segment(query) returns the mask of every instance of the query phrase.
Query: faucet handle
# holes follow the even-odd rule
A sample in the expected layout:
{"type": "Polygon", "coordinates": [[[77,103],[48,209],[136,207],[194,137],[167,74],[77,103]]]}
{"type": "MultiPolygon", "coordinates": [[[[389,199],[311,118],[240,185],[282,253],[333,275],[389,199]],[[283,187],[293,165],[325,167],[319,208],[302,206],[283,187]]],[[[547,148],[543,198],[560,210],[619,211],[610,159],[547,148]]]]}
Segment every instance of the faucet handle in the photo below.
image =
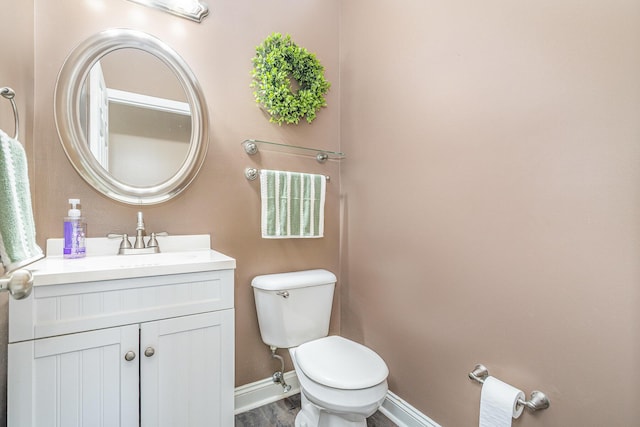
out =
{"type": "Polygon", "coordinates": [[[132,248],[132,245],[128,238],[128,234],[126,233],[120,234],[114,233],[111,233],[107,234],[107,237],[111,239],[118,238],[122,238],[122,239],[119,250],[125,249],[129,249],[132,248]]]}
{"type": "Polygon", "coordinates": [[[157,232],[159,233],[152,232],[151,234],[150,232],[150,237],[148,243],[147,242],[147,247],[159,247],[156,237],[161,237],[168,236],[168,232],[157,232]]]}

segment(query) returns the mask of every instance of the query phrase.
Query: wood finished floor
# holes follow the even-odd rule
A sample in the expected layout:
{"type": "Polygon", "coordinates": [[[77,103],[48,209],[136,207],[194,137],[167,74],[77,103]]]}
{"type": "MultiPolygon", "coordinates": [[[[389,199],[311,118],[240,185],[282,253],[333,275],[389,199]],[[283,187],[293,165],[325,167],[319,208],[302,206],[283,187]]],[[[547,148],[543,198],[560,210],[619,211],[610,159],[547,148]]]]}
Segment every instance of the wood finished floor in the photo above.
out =
{"type": "MultiPolygon", "coordinates": [[[[287,398],[263,406],[235,416],[235,427],[293,427],[296,414],[300,409],[300,395],[296,394],[287,398]]],[[[367,427],[398,427],[379,411],[367,419],[367,427]]]]}

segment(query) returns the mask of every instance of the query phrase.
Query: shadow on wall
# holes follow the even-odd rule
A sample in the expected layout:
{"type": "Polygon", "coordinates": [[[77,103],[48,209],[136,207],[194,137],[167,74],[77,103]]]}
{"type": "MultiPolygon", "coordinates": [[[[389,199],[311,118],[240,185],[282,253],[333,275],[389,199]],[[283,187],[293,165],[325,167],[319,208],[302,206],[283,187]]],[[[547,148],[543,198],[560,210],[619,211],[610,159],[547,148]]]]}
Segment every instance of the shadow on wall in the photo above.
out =
{"type": "Polygon", "coordinates": [[[339,277],[340,307],[340,335],[358,342],[364,343],[364,331],[362,327],[362,320],[357,313],[348,308],[353,306],[350,296],[349,271],[349,225],[348,221],[349,217],[349,212],[348,195],[345,193],[341,193],[340,200],[340,254],[341,264],[339,277]],[[345,325],[349,326],[348,331],[345,325]]]}

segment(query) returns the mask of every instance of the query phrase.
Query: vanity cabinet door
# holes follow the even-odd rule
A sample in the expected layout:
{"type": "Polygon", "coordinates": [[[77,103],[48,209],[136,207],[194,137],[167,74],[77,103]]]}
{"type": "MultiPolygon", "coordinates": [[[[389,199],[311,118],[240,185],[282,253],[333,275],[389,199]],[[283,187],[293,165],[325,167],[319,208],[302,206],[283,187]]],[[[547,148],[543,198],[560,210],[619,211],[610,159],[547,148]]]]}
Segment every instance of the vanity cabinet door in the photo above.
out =
{"type": "Polygon", "coordinates": [[[140,371],[141,427],[226,427],[234,425],[234,310],[230,309],[145,323],[140,326],[140,371]]]}
{"type": "MultiPolygon", "coordinates": [[[[8,373],[8,427],[83,426],[110,426],[133,427],[139,425],[138,402],[139,359],[138,350],[139,340],[138,324],[9,344],[8,357],[11,368],[8,373]],[[135,358],[126,361],[125,355],[130,351],[135,353],[135,358]]],[[[127,358],[131,359],[131,352],[127,358]]]]}

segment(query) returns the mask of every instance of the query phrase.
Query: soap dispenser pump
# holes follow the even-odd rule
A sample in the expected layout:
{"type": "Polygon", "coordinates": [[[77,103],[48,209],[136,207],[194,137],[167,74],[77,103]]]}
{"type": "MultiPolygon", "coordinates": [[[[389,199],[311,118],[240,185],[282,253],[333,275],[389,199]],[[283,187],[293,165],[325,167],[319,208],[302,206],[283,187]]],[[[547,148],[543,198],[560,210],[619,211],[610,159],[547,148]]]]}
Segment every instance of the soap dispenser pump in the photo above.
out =
{"type": "Polygon", "coordinates": [[[68,199],[71,207],[68,211],[68,216],[65,217],[63,230],[64,234],[64,239],[63,258],[83,258],[86,254],[86,248],[85,244],[86,232],[86,224],[83,217],[81,215],[81,211],[76,207],[80,204],[80,199],[68,199]]]}

